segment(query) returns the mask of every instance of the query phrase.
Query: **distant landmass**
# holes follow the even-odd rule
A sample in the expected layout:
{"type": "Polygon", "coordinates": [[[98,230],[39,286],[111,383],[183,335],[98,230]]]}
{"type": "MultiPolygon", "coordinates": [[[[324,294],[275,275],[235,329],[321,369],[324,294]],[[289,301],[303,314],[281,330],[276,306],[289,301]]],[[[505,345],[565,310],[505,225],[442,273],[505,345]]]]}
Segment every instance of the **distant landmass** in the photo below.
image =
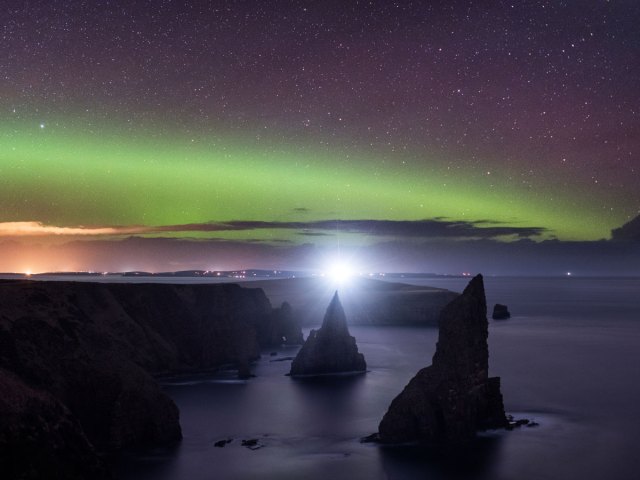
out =
{"type": "MultiPolygon", "coordinates": [[[[195,278],[222,278],[249,279],[258,278],[262,279],[273,278],[295,278],[318,277],[324,276],[323,272],[283,270],[247,269],[245,270],[189,270],[158,272],[136,271],[112,272],[80,271],[59,271],[31,273],[11,272],[0,272],[0,277],[11,278],[20,278],[24,277],[37,278],[56,276],[65,277],[71,276],[76,277],[142,277],[195,278]]],[[[457,274],[419,273],[409,272],[405,273],[391,272],[371,272],[354,275],[355,278],[392,279],[443,278],[457,278],[471,276],[467,273],[457,274]]]]}
{"type": "Polygon", "coordinates": [[[413,285],[384,280],[356,277],[342,284],[312,277],[301,278],[258,280],[239,284],[249,287],[260,287],[275,305],[286,301],[290,304],[297,319],[304,325],[317,326],[323,318],[327,304],[331,301],[334,291],[338,290],[342,305],[345,311],[349,325],[386,325],[437,326],[439,312],[444,306],[459,295],[453,291],[439,288],[413,285]]]}

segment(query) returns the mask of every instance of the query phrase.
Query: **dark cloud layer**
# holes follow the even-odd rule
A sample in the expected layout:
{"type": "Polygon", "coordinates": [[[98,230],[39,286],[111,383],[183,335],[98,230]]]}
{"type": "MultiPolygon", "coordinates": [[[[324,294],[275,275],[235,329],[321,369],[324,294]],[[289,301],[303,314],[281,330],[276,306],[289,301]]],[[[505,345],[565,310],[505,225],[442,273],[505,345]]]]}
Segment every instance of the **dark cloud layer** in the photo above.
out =
{"type": "Polygon", "coordinates": [[[611,235],[613,240],[620,241],[633,241],[640,242],[640,215],[639,215],[619,228],[612,230],[611,235]]]}
{"type": "Polygon", "coordinates": [[[430,219],[410,221],[378,220],[365,219],[361,220],[327,220],[311,222],[260,222],[233,221],[227,224],[232,229],[292,229],[308,231],[313,230],[328,232],[354,233],[377,236],[405,237],[446,238],[493,238],[506,236],[529,237],[539,235],[548,231],[542,227],[492,226],[488,227],[480,226],[490,222],[486,220],[476,221],[448,221],[440,219],[430,219]]]}
{"type": "Polygon", "coordinates": [[[10,222],[0,223],[0,236],[13,236],[78,235],[91,236],[136,235],[166,233],[199,232],[249,231],[258,230],[297,230],[301,235],[314,236],[330,235],[337,233],[344,233],[402,238],[441,238],[458,239],[511,237],[525,238],[539,235],[549,231],[542,227],[524,227],[500,224],[489,220],[467,221],[451,221],[440,218],[413,221],[377,220],[370,219],[346,220],[333,219],[317,221],[283,222],[273,221],[249,221],[239,220],[221,223],[215,222],[152,226],[129,225],[125,226],[64,227],[45,225],[39,222],[10,222]]]}
{"type": "Polygon", "coordinates": [[[298,230],[301,234],[311,236],[318,236],[336,233],[345,233],[404,238],[432,238],[487,239],[510,236],[521,238],[534,237],[549,231],[543,227],[531,226],[498,225],[490,220],[468,221],[450,221],[440,218],[410,221],[378,220],[369,219],[349,220],[331,219],[327,220],[303,222],[251,221],[240,220],[221,223],[210,223],[162,226],[154,227],[142,227],[140,233],[183,232],[190,231],[209,232],[271,229],[298,230]],[[484,226],[490,223],[494,226],[484,226]]]}

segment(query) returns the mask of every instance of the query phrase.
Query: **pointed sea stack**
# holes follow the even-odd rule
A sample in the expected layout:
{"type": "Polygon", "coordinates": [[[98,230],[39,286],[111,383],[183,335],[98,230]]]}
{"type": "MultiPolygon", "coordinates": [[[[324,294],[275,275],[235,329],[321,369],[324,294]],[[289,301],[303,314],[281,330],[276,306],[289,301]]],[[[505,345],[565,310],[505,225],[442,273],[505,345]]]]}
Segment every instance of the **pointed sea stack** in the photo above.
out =
{"type": "Polygon", "coordinates": [[[439,325],[439,337],[432,365],[420,370],[399,395],[394,399],[379,426],[379,440],[383,443],[418,442],[434,446],[447,446],[463,444],[473,439],[477,431],[492,428],[501,428],[507,425],[501,392],[499,377],[488,378],[488,326],[485,296],[482,275],[476,275],[461,295],[446,306],[440,314],[439,325]]]}
{"type": "Polygon", "coordinates": [[[326,311],[322,325],[319,330],[312,330],[292,363],[290,375],[296,376],[319,375],[352,372],[364,372],[366,368],[366,363],[363,355],[358,350],[355,339],[349,332],[345,314],[336,291],[333,298],[326,311]]]}

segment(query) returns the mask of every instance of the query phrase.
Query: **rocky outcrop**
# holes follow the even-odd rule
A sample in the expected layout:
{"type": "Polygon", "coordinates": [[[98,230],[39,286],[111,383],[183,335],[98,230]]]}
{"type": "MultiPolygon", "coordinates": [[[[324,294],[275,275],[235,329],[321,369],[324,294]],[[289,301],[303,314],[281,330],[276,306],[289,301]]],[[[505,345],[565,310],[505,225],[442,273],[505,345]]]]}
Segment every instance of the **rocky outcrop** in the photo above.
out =
{"type": "Polygon", "coordinates": [[[500,388],[500,378],[488,378],[488,324],[486,316],[486,303],[482,275],[473,278],[462,294],[443,309],[439,322],[439,338],[432,365],[420,370],[399,395],[394,399],[379,426],[378,439],[384,443],[419,442],[434,446],[455,445],[465,443],[473,439],[478,430],[503,427],[507,425],[500,388]]]}
{"type": "Polygon", "coordinates": [[[511,316],[507,306],[502,304],[495,304],[493,310],[492,315],[492,319],[497,320],[509,319],[511,316]]]}
{"type": "Polygon", "coordinates": [[[59,479],[82,480],[90,478],[98,480],[111,478],[106,466],[86,437],[80,424],[67,408],[51,394],[28,386],[13,373],[0,368],[0,451],[0,466],[2,478],[13,479],[59,479]]]}
{"type": "Polygon", "coordinates": [[[283,302],[279,309],[274,309],[273,316],[273,327],[271,341],[272,345],[282,344],[289,345],[300,345],[304,343],[304,338],[299,321],[294,316],[292,308],[288,302],[283,302]]]}
{"type": "Polygon", "coordinates": [[[345,314],[336,291],[326,311],[321,328],[317,330],[311,330],[309,336],[292,363],[290,375],[295,376],[318,375],[351,372],[364,372],[366,368],[366,363],[363,355],[358,350],[355,339],[349,332],[345,314]]]}
{"type": "MultiPolygon", "coordinates": [[[[440,310],[460,294],[444,289],[357,277],[349,280],[349,289],[341,293],[341,301],[350,325],[382,325],[437,326],[440,310]]],[[[316,326],[331,298],[321,292],[326,291],[330,280],[322,277],[280,279],[248,282],[244,285],[262,288],[273,304],[279,304],[286,300],[291,305],[296,321],[303,325],[316,326]]]]}
{"type": "Polygon", "coordinates": [[[437,326],[438,318],[442,309],[459,294],[452,291],[430,287],[412,285],[364,279],[359,282],[360,291],[349,288],[354,294],[343,298],[343,304],[351,325],[376,325],[419,326],[437,326]]]}
{"type": "MultiPolygon", "coordinates": [[[[69,473],[101,466],[96,451],[110,451],[129,447],[174,442],[181,438],[178,409],[150,375],[211,369],[226,364],[236,365],[246,376],[250,361],[260,356],[260,348],[270,344],[273,335],[282,335],[268,299],[260,289],[245,289],[233,284],[198,285],[132,284],[0,281],[0,371],[23,392],[20,410],[10,402],[0,402],[0,452],[11,452],[23,448],[18,440],[22,432],[30,432],[34,455],[42,455],[42,465],[60,463],[56,471],[65,471],[65,459],[76,456],[78,465],[67,465],[69,473]]],[[[27,456],[11,455],[14,478],[39,478],[30,474],[34,464],[27,456]]],[[[293,328],[289,324],[287,334],[293,336],[293,328]]],[[[91,478],[95,476],[79,474],[75,477],[91,478]]]]}

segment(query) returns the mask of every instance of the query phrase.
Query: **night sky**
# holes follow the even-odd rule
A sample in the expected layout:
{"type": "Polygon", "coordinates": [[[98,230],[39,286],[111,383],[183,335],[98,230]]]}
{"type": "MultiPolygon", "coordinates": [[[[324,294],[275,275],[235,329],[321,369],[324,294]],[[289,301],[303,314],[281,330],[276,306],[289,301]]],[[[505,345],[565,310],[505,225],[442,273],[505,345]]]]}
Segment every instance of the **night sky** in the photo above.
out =
{"type": "Polygon", "coordinates": [[[323,263],[342,256],[366,269],[454,272],[481,269],[497,273],[627,273],[637,265],[640,200],[640,3],[632,0],[604,1],[289,2],[285,1],[7,1],[0,22],[0,271],[267,268],[322,268],[323,263]],[[631,221],[622,234],[611,240],[611,231],[631,221]]]}

